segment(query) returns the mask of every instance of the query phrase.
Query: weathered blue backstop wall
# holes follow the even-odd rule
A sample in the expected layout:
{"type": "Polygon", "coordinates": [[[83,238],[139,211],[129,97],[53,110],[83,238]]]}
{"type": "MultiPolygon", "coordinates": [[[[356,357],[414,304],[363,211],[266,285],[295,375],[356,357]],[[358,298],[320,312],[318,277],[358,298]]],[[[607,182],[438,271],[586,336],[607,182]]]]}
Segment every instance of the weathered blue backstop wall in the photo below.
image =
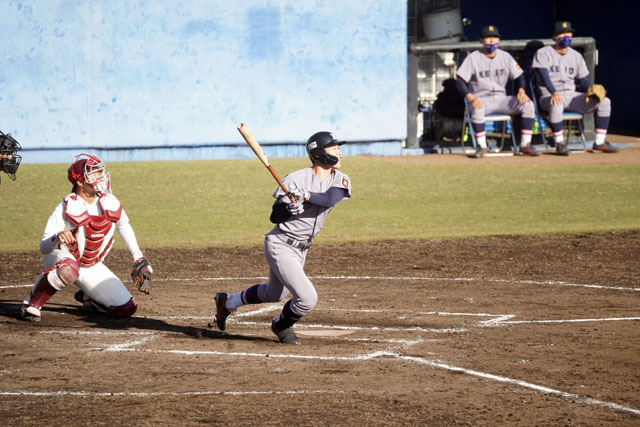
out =
{"type": "MultiPolygon", "coordinates": [[[[26,149],[41,147],[57,149],[83,147],[146,147],[162,145],[209,144],[241,142],[235,124],[245,121],[261,142],[301,141],[317,130],[332,130],[341,138],[352,140],[405,139],[406,135],[406,2],[394,0],[261,0],[229,1],[197,0],[186,1],[128,0],[44,0],[6,1],[0,2],[0,62],[0,130],[12,133],[26,149]]],[[[24,162],[58,160],[51,150],[44,160],[23,152],[24,162]]],[[[138,150],[126,160],[145,160],[153,150],[138,150]]],[[[59,162],[71,160],[69,152],[59,162]]]]}

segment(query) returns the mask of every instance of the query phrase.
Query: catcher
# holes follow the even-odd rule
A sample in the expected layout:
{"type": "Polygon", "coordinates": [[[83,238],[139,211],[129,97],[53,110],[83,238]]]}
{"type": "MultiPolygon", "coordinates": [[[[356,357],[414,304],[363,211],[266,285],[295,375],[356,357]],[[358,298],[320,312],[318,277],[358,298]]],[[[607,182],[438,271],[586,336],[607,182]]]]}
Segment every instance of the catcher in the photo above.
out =
{"type": "Polygon", "coordinates": [[[23,148],[19,144],[10,134],[5,134],[0,130],[0,171],[4,171],[9,176],[11,180],[15,181],[16,177],[16,173],[20,164],[22,157],[16,153],[23,148]]]}
{"type": "Polygon", "coordinates": [[[131,277],[140,292],[151,293],[152,268],[140,250],[128,217],[118,199],[111,194],[110,177],[103,162],[95,156],[80,153],[68,169],[67,176],[73,186],[71,192],[53,211],[47,223],[40,245],[45,271],[40,274],[21,308],[21,316],[24,320],[37,321],[41,320],[41,308],[54,294],[72,283],[80,288],[75,294],[75,299],[87,308],[119,317],[130,317],[137,311],[137,304],[123,283],[102,262],[112,247],[115,230],[119,233],[132,255],[134,262],[131,277]]]}
{"type": "Polygon", "coordinates": [[[552,130],[557,154],[568,155],[569,151],[563,135],[563,111],[569,111],[583,113],[589,113],[594,112],[595,130],[595,141],[592,148],[594,152],[614,153],[620,151],[617,147],[605,141],[610,119],[611,109],[611,101],[606,95],[606,91],[602,85],[596,84],[590,84],[588,77],[589,73],[583,56],[578,52],[570,47],[574,31],[569,21],[560,21],[555,23],[552,40],[556,44],[539,49],[536,53],[532,66],[536,74],[536,83],[541,92],[540,101],[541,108],[549,112],[549,125],[552,130]],[[576,81],[581,91],[576,93],[576,81]]]}

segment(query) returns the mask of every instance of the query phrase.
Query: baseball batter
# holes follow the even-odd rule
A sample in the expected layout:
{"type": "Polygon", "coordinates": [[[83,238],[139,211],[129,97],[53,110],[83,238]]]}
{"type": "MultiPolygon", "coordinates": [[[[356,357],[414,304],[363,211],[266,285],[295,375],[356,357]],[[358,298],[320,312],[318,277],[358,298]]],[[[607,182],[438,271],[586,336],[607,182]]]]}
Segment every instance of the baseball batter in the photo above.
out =
{"type": "Polygon", "coordinates": [[[574,31],[569,21],[559,21],[554,24],[553,39],[555,45],[541,48],[537,51],[532,66],[536,75],[536,83],[541,93],[540,106],[549,113],[549,125],[553,133],[557,154],[568,155],[569,151],[563,135],[563,124],[562,115],[565,110],[582,113],[594,112],[595,130],[596,135],[593,150],[608,153],[614,153],[619,151],[617,147],[605,141],[611,113],[611,100],[602,94],[600,99],[596,96],[588,96],[589,88],[596,85],[590,85],[588,77],[589,73],[583,56],[578,52],[570,47],[574,31]],[[576,81],[581,90],[576,92],[576,81]]]}
{"type": "Polygon", "coordinates": [[[19,143],[9,134],[5,134],[0,130],[0,171],[4,171],[9,176],[11,180],[15,181],[16,177],[16,173],[20,164],[22,157],[16,153],[22,149],[19,143]]]}
{"type": "Polygon", "coordinates": [[[53,211],[47,223],[40,245],[45,271],[40,274],[21,308],[21,316],[24,320],[37,321],[41,320],[41,307],[58,291],[72,283],[80,288],[75,295],[75,299],[87,307],[119,317],[130,317],[137,309],[137,303],[125,286],[102,262],[112,247],[116,229],[124,240],[133,257],[134,265],[132,276],[137,283],[141,277],[147,278],[146,283],[138,283],[142,292],[150,291],[151,267],[139,248],[127,215],[119,201],[110,191],[110,179],[103,162],[96,157],[80,153],[67,171],[68,179],[73,185],[72,191],[53,211]]]}
{"type": "Polygon", "coordinates": [[[351,197],[351,183],[349,177],[340,171],[342,155],[338,147],[345,141],[338,141],[331,132],[316,132],[306,143],[307,152],[313,166],[289,174],[282,180],[295,200],[289,200],[280,186],[273,195],[276,200],[273,206],[270,220],[277,225],[265,236],[264,255],[270,267],[268,282],[255,285],[243,291],[231,295],[224,292],[216,294],[216,324],[220,330],[225,331],[227,317],[243,305],[282,301],[290,292],[293,296],[284,306],[280,314],[272,320],[271,329],[281,342],[288,344],[300,344],[299,340],[291,327],[313,309],[318,299],[315,288],[303,270],[308,249],[316,235],[320,232],[330,211],[339,201],[351,197]]]}
{"type": "Polygon", "coordinates": [[[539,154],[531,144],[532,132],[535,115],[535,107],[525,91],[525,81],[522,69],[510,54],[498,48],[499,42],[501,37],[497,27],[490,25],[482,28],[481,33],[482,50],[475,51],[467,56],[458,70],[456,84],[459,91],[470,103],[472,127],[476,136],[477,145],[476,152],[471,156],[478,159],[487,153],[485,125],[485,115],[496,113],[513,115],[518,113],[522,118],[522,124],[520,148],[520,153],[535,156],[539,154]],[[516,80],[518,88],[516,96],[507,96],[505,86],[509,80],[516,80]]]}

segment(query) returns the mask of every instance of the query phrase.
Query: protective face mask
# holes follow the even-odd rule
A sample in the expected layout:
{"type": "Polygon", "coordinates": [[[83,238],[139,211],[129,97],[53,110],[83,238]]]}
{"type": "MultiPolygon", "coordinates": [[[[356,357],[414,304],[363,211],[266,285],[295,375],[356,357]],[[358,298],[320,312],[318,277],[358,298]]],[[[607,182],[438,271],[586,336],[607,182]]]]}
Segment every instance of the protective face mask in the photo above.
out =
{"type": "Polygon", "coordinates": [[[557,39],[559,47],[564,48],[566,48],[570,46],[571,45],[572,37],[564,36],[566,37],[561,37],[557,39]]]}
{"type": "Polygon", "coordinates": [[[496,51],[498,47],[498,44],[483,44],[485,52],[490,54],[496,51]]]}

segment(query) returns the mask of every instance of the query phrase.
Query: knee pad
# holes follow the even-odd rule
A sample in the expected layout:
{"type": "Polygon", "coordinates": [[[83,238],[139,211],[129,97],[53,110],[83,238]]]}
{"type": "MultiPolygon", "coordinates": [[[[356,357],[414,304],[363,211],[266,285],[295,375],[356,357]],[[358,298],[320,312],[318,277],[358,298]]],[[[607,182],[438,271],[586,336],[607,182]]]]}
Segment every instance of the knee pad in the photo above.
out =
{"type": "Polygon", "coordinates": [[[122,305],[118,306],[110,306],[108,309],[109,313],[115,316],[124,318],[132,316],[137,310],[138,306],[133,296],[128,302],[122,305]]]}
{"type": "Polygon", "coordinates": [[[76,260],[69,258],[63,258],[62,260],[58,261],[54,267],[50,269],[45,273],[49,282],[55,289],[60,290],[67,285],[71,284],[77,280],[79,276],[79,266],[76,260]]]}

